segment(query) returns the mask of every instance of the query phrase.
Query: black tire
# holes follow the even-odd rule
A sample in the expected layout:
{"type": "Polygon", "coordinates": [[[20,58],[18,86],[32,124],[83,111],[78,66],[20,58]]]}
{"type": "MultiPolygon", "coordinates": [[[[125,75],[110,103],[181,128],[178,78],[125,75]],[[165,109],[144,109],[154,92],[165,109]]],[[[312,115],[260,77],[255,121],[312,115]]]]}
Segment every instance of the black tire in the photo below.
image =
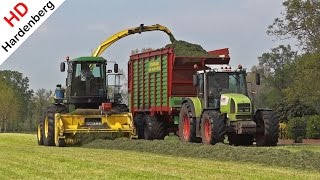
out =
{"type": "Polygon", "coordinates": [[[65,106],[59,105],[52,105],[48,107],[47,110],[44,120],[44,141],[44,145],[49,146],[54,146],[55,144],[55,113],[65,113],[66,111],[66,110],[65,106]]]}
{"type": "Polygon", "coordinates": [[[134,125],[136,129],[138,137],[138,139],[144,139],[144,124],[145,118],[143,114],[137,114],[134,118],[134,125]]]}
{"type": "Polygon", "coordinates": [[[148,115],[146,115],[145,118],[144,123],[145,121],[144,126],[144,139],[149,140],[153,140],[155,138],[153,133],[154,129],[154,125],[156,121],[156,118],[152,116],[148,115]]]}
{"type": "Polygon", "coordinates": [[[243,135],[233,134],[235,133],[228,135],[229,144],[231,145],[240,146],[249,146],[253,145],[254,140],[254,136],[252,135],[247,134],[243,135]]]}
{"type": "Polygon", "coordinates": [[[257,125],[257,132],[255,138],[257,147],[258,146],[276,146],[278,142],[279,134],[279,120],[274,113],[275,112],[265,110],[261,110],[260,112],[259,110],[255,116],[255,121],[257,125]]]}
{"type": "Polygon", "coordinates": [[[213,145],[217,143],[222,142],[224,141],[224,137],[226,133],[225,127],[225,123],[219,112],[218,112],[214,110],[207,110],[203,112],[201,119],[201,132],[202,142],[205,144],[211,144],[213,145]]]}
{"type": "Polygon", "coordinates": [[[181,142],[197,142],[196,133],[196,118],[194,118],[192,113],[191,108],[189,103],[183,103],[180,110],[179,117],[179,138],[181,142]]]}
{"type": "Polygon", "coordinates": [[[44,145],[44,137],[43,139],[44,135],[44,127],[43,125],[44,121],[43,123],[44,118],[42,117],[40,117],[39,120],[37,128],[37,139],[38,145],[44,145]]]}
{"type": "Polygon", "coordinates": [[[167,129],[167,123],[164,118],[158,117],[157,116],[156,120],[153,125],[153,135],[154,139],[160,140],[164,140],[165,136],[168,134],[167,129]]]}

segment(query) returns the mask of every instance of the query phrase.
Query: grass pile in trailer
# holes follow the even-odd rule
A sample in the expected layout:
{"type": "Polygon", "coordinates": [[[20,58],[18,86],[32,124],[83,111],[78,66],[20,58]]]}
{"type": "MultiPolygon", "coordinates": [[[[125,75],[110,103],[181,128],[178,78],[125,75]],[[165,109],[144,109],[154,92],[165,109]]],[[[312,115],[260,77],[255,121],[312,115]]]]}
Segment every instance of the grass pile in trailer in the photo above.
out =
{"type": "Polygon", "coordinates": [[[211,55],[205,50],[200,45],[191,43],[185,41],[179,40],[180,41],[176,41],[171,44],[166,45],[166,48],[171,47],[174,49],[174,52],[176,56],[191,57],[216,57],[215,55],[211,55]]]}

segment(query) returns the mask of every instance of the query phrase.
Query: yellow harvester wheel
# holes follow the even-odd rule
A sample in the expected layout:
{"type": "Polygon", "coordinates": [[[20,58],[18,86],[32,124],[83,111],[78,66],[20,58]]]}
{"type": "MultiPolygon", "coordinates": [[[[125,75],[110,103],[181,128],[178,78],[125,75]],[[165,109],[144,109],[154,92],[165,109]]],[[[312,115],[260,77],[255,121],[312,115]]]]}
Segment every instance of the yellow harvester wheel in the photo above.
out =
{"type": "Polygon", "coordinates": [[[43,136],[44,138],[44,131],[43,122],[43,118],[40,118],[39,121],[37,128],[37,139],[38,145],[43,145],[44,143],[43,136]]]}

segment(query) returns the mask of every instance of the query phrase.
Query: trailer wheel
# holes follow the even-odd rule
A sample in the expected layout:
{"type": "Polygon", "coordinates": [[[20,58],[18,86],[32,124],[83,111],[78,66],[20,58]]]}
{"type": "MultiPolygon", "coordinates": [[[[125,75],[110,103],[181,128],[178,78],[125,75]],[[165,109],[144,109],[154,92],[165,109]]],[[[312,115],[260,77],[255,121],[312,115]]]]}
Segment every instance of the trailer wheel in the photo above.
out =
{"type": "Polygon", "coordinates": [[[144,119],[145,121],[144,117],[145,118],[143,114],[137,114],[134,118],[134,125],[137,131],[138,139],[144,139],[144,122],[145,124],[144,119]]]}
{"type": "Polygon", "coordinates": [[[154,123],[153,131],[154,139],[163,140],[164,140],[164,139],[167,134],[167,124],[164,118],[158,117],[154,123]]]}
{"type": "Polygon", "coordinates": [[[197,141],[196,134],[196,118],[193,118],[192,112],[189,103],[183,103],[179,115],[179,138],[181,142],[195,142],[197,141]]]}
{"type": "Polygon", "coordinates": [[[152,116],[148,115],[145,116],[144,131],[144,138],[147,140],[153,140],[154,138],[154,133],[153,135],[154,129],[154,123],[156,122],[156,118],[152,116]]]}
{"type": "Polygon", "coordinates": [[[207,110],[203,112],[201,120],[201,132],[202,142],[205,144],[211,144],[213,145],[220,142],[223,142],[224,138],[224,136],[226,133],[225,129],[225,125],[224,121],[217,111],[211,110],[207,110]]]}
{"type": "Polygon", "coordinates": [[[257,132],[255,137],[257,146],[276,146],[278,141],[279,135],[279,120],[274,113],[275,112],[265,110],[261,110],[260,112],[259,110],[255,116],[255,121],[257,125],[257,132]]]}
{"type": "Polygon", "coordinates": [[[228,137],[229,143],[230,145],[241,146],[249,146],[253,145],[254,140],[254,136],[252,135],[247,134],[243,135],[239,135],[234,133],[233,134],[229,134],[228,137]]]}
{"type": "Polygon", "coordinates": [[[40,117],[39,120],[37,128],[37,139],[38,145],[44,145],[44,137],[43,139],[44,135],[44,131],[43,122],[44,118],[42,117],[40,117]]]}
{"type": "Polygon", "coordinates": [[[44,145],[49,146],[54,146],[55,144],[55,113],[65,113],[66,111],[65,107],[60,105],[52,105],[47,108],[47,111],[44,117],[44,145]]]}

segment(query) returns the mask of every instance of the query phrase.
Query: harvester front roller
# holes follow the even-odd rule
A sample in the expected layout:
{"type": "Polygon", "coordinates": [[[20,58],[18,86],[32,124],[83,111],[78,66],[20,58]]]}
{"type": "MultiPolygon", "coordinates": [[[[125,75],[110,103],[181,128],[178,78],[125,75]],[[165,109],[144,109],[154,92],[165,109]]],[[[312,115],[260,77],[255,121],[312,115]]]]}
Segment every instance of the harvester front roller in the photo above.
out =
{"type": "Polygon", "coordinates": [[[132,137],[135,133],[133,126],[132,116],[131,113],[107,114],[102,114],[100,110],[96,109],[79,109],[69,114],[65,114],[55,113],[55,134],[54,140],[56,146],[61,146],[70,145],[74,144],[78,142],[74,135],[82,133],[84,134],[93,133],[106,133],[104,134],[113,133],[121,133],[125,137],[132,137]]]}

